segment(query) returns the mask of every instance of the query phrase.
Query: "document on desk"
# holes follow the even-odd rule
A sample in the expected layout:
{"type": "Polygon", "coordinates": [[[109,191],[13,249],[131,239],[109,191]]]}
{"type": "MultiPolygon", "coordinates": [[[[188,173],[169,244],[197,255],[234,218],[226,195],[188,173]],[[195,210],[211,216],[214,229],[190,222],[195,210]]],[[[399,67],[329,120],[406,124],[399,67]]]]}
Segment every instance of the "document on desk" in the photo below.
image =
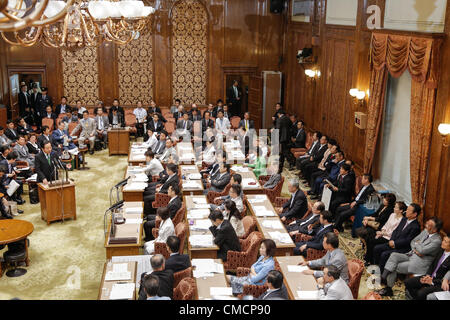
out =
{"type": "Polygon", "coordinates": [[[438,300],[450,300],[450,291],[441,291],[437,292],[434,292],[435,295],[438,300]]]}
{"type": "Polygon", "coordinates": [[[143,219],[126,219],[125,222],[125,224],[139,224],[139,225],[143,223],[143,219]]]}
{"type": "Polygon", "coordinates": [[[37,173],[36,173],[32,175],[25,181],[34,181],[34,183],[37,179],[37,173]]]}
{"type": "Polygon", "coordinates": [[[126,185],[123,189],[124,191],[128,191],[132,190],[135,191],[144,190],[147,186],[148,184],[144,182],[134,182],[134,181],[126,185]]]}
{"type": "Polygon", "coordinates": [[[182,187],[186,189],[201,189],[201,185],[197,182],[195,181],[191,181],[187,180],[189,181],[185,181],[182,183],[182,187]]]}
{"type": "Polygon", "coordinates": [[[284,226],[282,224],[280,220],[264,220],[262,223],[263,226],[267,228],[280,230],[284,230],[284,226]]]}
{"type": "Polygon", "coordinates": [[[231,169],[232,170],[236,172],[248,172],[250,171],[249,168],[241,166],[232,166],[231,169]]]}
{"type": "Polygon", "coordinates": [[[206,197],[196,197],[192,199],[194,204],[207,204],[207,200],[206,197]]]}
{"type": "Polygon", "coordinates": [[[211,235],[192,235],[189,237],[189,241],[192,247],[212,247],[214,246],[213,241],[213,236],[211,235]]]}
{"type": "Polygon", "coordinates": [[[182,169],[187,170],[196,170],[198,169],[197,166],[193,165],[184,165],[183,164],[182,169]]]}
{"type": "Polygon", "coordinates": [[[120,272],[108,271],[105,276],[105,281],[123,281],[130,280],[132,279],[131,274],[131,272],[120,272]]]}
{"type": "Polygon", "coordinates": [[[211,220],[207,219],[197,219],[199,220],[195,220],[195,222],[191,229],[196,230],[209,230],[209,229],[212,225],[211,220]]]}
{"type": "Polygon", "coordinates": [[[150,259],[153,255],[137,255],[135,256],[113,256],[111,260],[112,263],[123,262],[137,262],[136,281],[136,287],[139,288],[140,284],[141,274],[144,273],[151,273],[153,270],[150,263],[150,259]]]}
{"type": "Polygon", "coordinates": [[[291,272],[300,273],[306,270],[310,270],[309,269],[307,266],[293,265],[288,265],[288,272],[291,272]]]}
{"type": "Polygon", "coordinates": [[[139,214],[143,213],[143,208],[141,207],[128,207],[124,209],[126,214],[139,214]]]}
{"type": "Polygon", "coordinates": [[[113,284],[112,289],[110,295],[110,300],[120,300],[124,299],[125,300],[132,299],[134,295],[135,289],[135,283],[115,283],[117,284],[113,284]]]}
{"type": "Polygon", "coordinates": [[[213,296],[232,296],[232,288],[230,287],[210,287],[210,295],[213,296]]]}
{"type": "Polygon", "coordinates": [[[202,177],[200,173],[192,173],[188,175],[188,178],[191,180],[201,180],[201,176],[202,177]]]}
{"type": "Polygon", "coordinates": [[[270,237],[274,240],[278,240],[280,243],[284,243],[286,244],[288,243],[292,243],[292,239],[290,237],[288,233],[283,233],[276,231],[274,232],[268,232],[270,237]]]}
{"type": "Polygon", "coordinates": [[[302,300],[318,300],[318,292],[317,290],[315,291],[297,291],[298,298],[302,300]]]}
{"type": "Polygon", "coordinates": [[[133,181],[140,182],[147,182],[149,180],[148,176],[144,173],[139,173],[134,176],[133,181]]]}
{"type": "Polygon", "coordinates": [[[210,213],[210,210],[208,209],[192,209],[188,211],[187,218],[190,219],[200,219],[208,217],[210,213]]]}
{"type": "Polygon", "coordinates": [[[258,217],[275,216],[275,212],[267,210],[265,206],[254,206],[253,209],[255,213],[256,216],[258,217]]]}

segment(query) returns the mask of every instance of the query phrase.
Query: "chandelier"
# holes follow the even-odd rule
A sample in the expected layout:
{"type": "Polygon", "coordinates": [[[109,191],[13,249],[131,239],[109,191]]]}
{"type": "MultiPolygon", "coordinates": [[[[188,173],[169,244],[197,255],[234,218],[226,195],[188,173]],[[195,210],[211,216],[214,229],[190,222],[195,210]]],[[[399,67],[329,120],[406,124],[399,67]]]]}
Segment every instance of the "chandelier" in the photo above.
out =
{"type": "MultiPolygon", "coordinates": [[[[35,27],[35,26],[22,30],[16,31],[11,34],[2,33],[2,38],[11,45],[30,46],[40,43],[48,47],[59,48],[73,50],[85,47],[98,46],[103,42],[112,42],[121,45],[126,44],[140,36],[151,23],[150,18],[156,9],[144,5],[143,1],[134,0],[114,1],[102,0],[85,2],[77,1],[67,9],[67,13],[64,18],[53,23],[35,27]],[[14,39],[10,39],[11,35],[14,39]]],[[[59,3],[57,7],[62,7],[65,2],[57,0],[50,0],[50,3],[54,2],[59,3]]],[[[57,14],[57,10],[47,11],[50,16],[57,14]]],[[[44,19],[48,17],[44,11],[44,19]]]]}

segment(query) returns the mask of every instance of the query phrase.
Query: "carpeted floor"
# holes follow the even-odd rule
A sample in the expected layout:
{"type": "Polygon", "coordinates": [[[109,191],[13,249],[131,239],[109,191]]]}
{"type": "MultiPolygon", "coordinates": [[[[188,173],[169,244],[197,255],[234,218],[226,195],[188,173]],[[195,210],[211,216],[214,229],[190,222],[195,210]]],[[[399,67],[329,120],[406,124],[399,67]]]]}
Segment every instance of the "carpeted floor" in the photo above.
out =
{"type": "Polygon", "coordinates": [[[81,171],[75,170],[70,172],[70,178],[75,179],[76,185],[77,220],[67,220],[63,223],[59,222],[52,222],[49,226],[40,218],[40,204],[30,205],[27,193],[23,198],[28,202],[21,206],[25,213],[14,218],[30,221],[34,226],[34,230],[30,237],[30,266],[26,268],[28,272],[23,276],[16,278],[8,278],[5,274],[0,280],[0,299],[10,299],[16,297],[24,299],[96,299],[104,263],[106,258],[104,245],[103,224],[103,213],[109,206],[109,191],[112,186],[123,178],[128,158],[124,156],[108,156],[108,150],[104,150],[85,157],[91,170],[81,171]]]}

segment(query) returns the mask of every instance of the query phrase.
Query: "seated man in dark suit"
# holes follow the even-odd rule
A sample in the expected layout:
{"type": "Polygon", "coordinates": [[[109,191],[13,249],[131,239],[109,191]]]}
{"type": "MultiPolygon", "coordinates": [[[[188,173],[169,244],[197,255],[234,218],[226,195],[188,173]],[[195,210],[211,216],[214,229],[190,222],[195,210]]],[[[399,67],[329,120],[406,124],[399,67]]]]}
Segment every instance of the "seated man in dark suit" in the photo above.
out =
{"type": "Polygon", "coordinates": [[[309,165],[317,166],[321,161],[324,156],[325,152],[328,148],[328,140],[329,140],[327,136],[323,135],[320,139],[320,144],[318,148],[315,153],[311,154],[311,156],[305,159],[300,162],[300,166],[301,174],[306,178],[305,174],[306,168],[309,165]]]}
{"type": "Polygon", "coordinates": [[[450,271],[450,238],[448,234],[442,239],[441,248],[428,270],[427,274],[423,276],[418,276],[411,278],[405,280],[406,294],[407,298],[415,300],[426,300],[429,294],[440,291],[449,291],[450,271]]]}
{"type": "Polygon", "coordinates": [[[230,164],[220,163],[219,173],[215,178],[211,178],[210,182],[211,186],[209,189],[205,190],[205,194],[207,194],[209,190],[216,192],[222,192],[231,180],[230,169],[230,164]]]}
{"type": "MultiPolygon", "coordinates": [[[[156,254],[151,257],[150,261],[153,272],[150,274],[157,276],[159,280],[159,290],[157,296],[161,297],[165,296],[171,299],[173,298],[173,282],[174,280],[173,275],[173,271],[165,268],[165,259],[163,255],[159,254],[156,254]]],[[[139,300],[146,300],[147,296],[144,289],[144,284],[147,274],[142,272],[141,279],[141,283],[139,291],[139,300]]]]}
{"type": "Polygon", "coordinates": [[[304,122],[301,120],[299,120],[296,125],[296,129],[291,138],[291,144],[288,146],[291,148],[305,148],[306,138],[306,134],[304,128],[304,122]]]}
{"type": "Polygon", "coordinates": [[[13,121],[12,120],[8,120],[7,123],[7,127],[5,131],[4,130],[4,135],[13,142],[15,142],[18,140],[19,136],[18,132],[14,129],[15,125],[13,121]]]}
{"type": "Polygon", "coordinates": [[[310,214],[304,218],[294,221],[288,225],[286,229],[293,238],[296,234],[300,233],[304,234],[311,235],[320,227],[319,219],[321,214],[325,209],[325,205],[320,201],[316,201],[312,207],[312,210],[310,214]]]}
{"type": "Polygon", "coordinates": [[[245,128],[246,132],[247,131],[251,129],[255,129],[254,122],[253,120],[250,120],[250,114],[249,112],[245,112],[244,115],[244,119],[240,120],[238,128],[245,128]]]}
{"type": "Polygon", "coordinates": [[[219,247],[217,254],[217,258],[223,261],[227,261],[227,253],[229,250],[234,251],[241,251],[241,246],[239,240],[235,231],[232,225],[228,220],[224,220],[224,216],[220,211],[216,210],[216,211],[211,212],[208,218],[210,219],[213,225],[209,229],[213,235],[214,239],[214,243],[219,247]]]}
{"type": "Polygon", "coordinates": [[[329,211],[335,216],[336,210],[340,205],[344,203],[348,203],[351,201],[354,190],[355,179],[350,173],[351,168],[348,164],[343,164],[340,169],[340,173],[336,180],[330,182],[335,186],[333,187],[327,183],[324,187],[330,188],[333,191],[330,203],[329,211]]]}
{"type": "Polygon", "coordinates": [[[325,171],[317,171],[311,175],[310,185],[311,189],[307,194],[316,197],[322,195],[323,187],[326,183],[323,181],[326,179],[330,181],[335,181],[340,171],[340,167],[345,163],[344,154],[342,151],[338,151],[334,156],[334,160],[324,163],[325,171]]]}
{"type": "Polygon", "coordinates": [[[160,287],[159,280],[158,276],[150,274],[151,275],[147,275],[143,284],[144,288],[144,291],[146,295],[146,300],[171,300],[169,297],[165,296],[159,296],[158,293],[160,287]]]}
{"type": "Polygon", "coordinates": [[[165,264],[165,268],[171,270],[175,273],[186,269],[191,267],[191,261],[189,255],[185,254],[179,254],[180,244],[180,239],[175,236],[169,236],[166,242],[166,246],[168,251],[170,255],[165,264]]]}
{"type": "Polygon", "coordinates": [[[420,232],[421,228],[417,218],[421,211],[421,207],[417,204],[411,203],[406,210],[406,214],[392,234],[389,242],[387,243],[376,245],[373,252],[375,264],[379,265],[381,273],[383,273],[385,265],[391,253],[394,252],[405,253],[411,251],[410,243],[420,232]]]}
{"type": "Polygon", "coordinates": [[[342,225],[346,220],[355,215],[356,211],[360,205],[364,205],[369,198],[370,195],[376,192],[372,184],[373,178],[371,174],[367,173],[362,176],[362,187],[356,197],[354,201],[349,204],[342,204],[338,207],[337,207],[334,222],[335,229],[336,229],[340,232],[344,231],[342,225]]]}
{"type": "Polygon", "coordinates": [[[52,130],[54,130],[56,127],[56,122],[57,116],[54,112],[53,114],[52,108],[51,106],[47,106],[45,111],[46,111],[45,113],[41,115],[41,122],[42,124],[42,119],[46,118],[48,119],[52,119],[53,121],[53,125],[51,129],[52,130]]]}
{"type": "Polygon", "coordinates": [[[267,278],[267,282],[268,290],[257,298],[257,300],[287,300],[289,299],[286,287],[283,284],[283,274],[277,270],[273,270],[268,272],[267,278]]]}
{"type": "Polygon", "coordinates": [[[323,239],[326,233],[333,232],[332,217],[331,213],[325,209],[320,215],[319,219],[321,226],[317,231],[314,237],[310,240],[306,242],[299,242],[295,243],[296,247],[294,250],[294,255],[302,255],[306,257],[307,251],[308,248],[312,248],[318,250],[323,250],[323,239]]]}
{"type": "Polygon", "coordinates": [[[164,125],[162,121],[161,121],[158,113],[154,113],[153,115],[149,114],[147,117],[147,128],[151,128],[152,132],[156,133],[160,133],[163,129],[164,131],[164,125]]]}
{"type": "Polygon", "coordinates": [[[289,219],[294,218],[301,219],[307,211],[308,209],[307,199],[303,191],[299,189],[299,183],[297,179],[290,180],[288,185],[288,189],[291,194],[291,198],[284,204],[282,208],[279,208],[277,213],[280,215],[282,222],[286,222],[289,219]]]}

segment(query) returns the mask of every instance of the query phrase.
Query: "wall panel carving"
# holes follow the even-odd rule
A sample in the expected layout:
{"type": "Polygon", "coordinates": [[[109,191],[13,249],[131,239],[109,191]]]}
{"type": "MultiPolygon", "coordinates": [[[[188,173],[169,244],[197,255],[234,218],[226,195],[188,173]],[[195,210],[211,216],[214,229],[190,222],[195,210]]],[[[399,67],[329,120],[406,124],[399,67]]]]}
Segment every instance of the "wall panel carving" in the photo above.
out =
{"type": "Polygon", "coordinates": [[[207,86],[207,78],[208,18],[207,11],[199,1],[189,0],[177,2],[172,10],[172,97],[181,99],[184,104],[189,104],[193,103],[202,104],[206,104],[207,86]]]}
{"type": "Polygon", "coordinates": [[[149,105],[153,95],[153,49],[152,34],[148,33],[124,46],[117,46],[117,50],[119,78],[119,91],[120,101],[122,105],[135,105],[139,100],[145,105],[149,105]]]}
{"type": "Polygon", "coordinates": [[[73,52],[61,50],[62,62],[64,95],[67,97],[70,104],[74,104],[76,100],[82,100],[87,105],[95,105],[99,99],[98,68],[98,64],[97,47],[86,48],[73,52]]]}

